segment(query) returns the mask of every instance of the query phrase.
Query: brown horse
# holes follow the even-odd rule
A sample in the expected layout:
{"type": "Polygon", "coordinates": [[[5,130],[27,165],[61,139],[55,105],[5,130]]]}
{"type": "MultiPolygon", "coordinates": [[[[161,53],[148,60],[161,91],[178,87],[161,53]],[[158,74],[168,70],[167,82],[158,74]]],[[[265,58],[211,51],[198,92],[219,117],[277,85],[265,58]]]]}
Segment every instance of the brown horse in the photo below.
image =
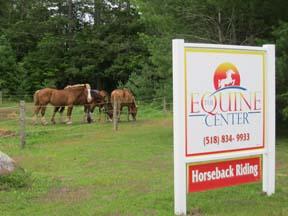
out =
{"type": "Polygon", "coordinates": [[[112,121],[113,113],[113,108],[110,101],[110,95],[104,90],[99,91],[97,90],[91,90],[91,94],[92,98],[95,98],[94,100],[96,102],[92,102],[90,106],[91,113],[93,113],[96,106],[99,108],[99,117],[98,121],[102,120],[101,119],[101,115],[103,111],[105,113],[105,117],[106,121],[112,121]],[[101,101],[99,101],[95,100],[96,98],[95,93],[97,93],[103,97],[105,99],[101,101]]]}
{"type": "MultiPolygon", "coordinates": [[[[99,111],[101,115],[101,110],[105,107],[109,100],[109,96],[107,92],[103,90],[101,91],[91,89],[91,97],[92,99],[90,103],[88,103],[84,100],[79,101],[78,105],[79,104],[84,105],[84,114],[85,112],[84,118],[84,122],[87,120],[88,123],[91,123],[93,120],[91,116],[91,113],[93,113],[96,106],[99,107],[99,111]]],[[[62,115],[62,114],[65,109],[65,107],[60,107],[60,110],[59,110],[61,117],[62,115]]],[[[69,85],[65,87],[65,89],[74,87],[73,85],[69,85]]],[[[57,109],[55,112],[59,111],[58,110],[56,106],[55,109],[57,109]]]]}
{"type": "Polygon", "coordinates": [[[99,111],[101,111],[101,110],[109,100],[109,96],[107,92],[103,90],[99,91],[100,90],[91,89],[91,93],[92,101],[90,104],[84,105],[85,109],[84,110],[90,109],[91,112],[94,112],[94,109],[97,107],[99,107],[99,111]]]}
{"type": "Polygon", "coordinates": [[[67,115],[68,120],[67,124],[72,124],[71,116],[73,108],[73,105],[81,105],[90,103],[92,99],[90,90],[91,90],[90,84],[79,84],[72,87],[60,90],[50,88],[46,88],[39,90],[34,93],[34,102],[35,106],[34,117],[34,122],[38,121],[37,120],[38,114],[41,109],[41,124],[47,124],[44,116],[45,114],[46,108],[49,103],[55,106],[53,114],[51,119],[52,123],[56,123],[54,119],[56,113],[60,107],[68,106],[67,115]]]}
{"type": "Polygon", "coordinates": [[[113,107],[116,106],[116,114],[119,120],[120,116],[120,113],[125,105],[126,106],[128,107],[128,115],[127,117],[129,122],[129,115],[131,114],[133,118],[133,120],[136,120],[137,110],[137,108],[135,98],[131,91],[128,89],[117,89],[111,92],[111,103],[113,107]]]}

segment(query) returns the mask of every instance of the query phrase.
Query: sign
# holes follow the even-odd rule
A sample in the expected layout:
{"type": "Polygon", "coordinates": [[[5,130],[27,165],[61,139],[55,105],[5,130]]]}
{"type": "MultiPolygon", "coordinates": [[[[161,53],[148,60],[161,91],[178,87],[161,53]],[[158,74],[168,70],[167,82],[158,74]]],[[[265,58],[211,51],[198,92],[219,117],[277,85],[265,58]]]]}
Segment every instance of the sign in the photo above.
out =
{"type": "Polygon", "coordinates": [[[261,157],[256,157],[254,158],[250,158],[234,160],[208,163],[200,164],[194,164],[188,165],[188,191],[191,192],[203,191],[205,190],[224,187],[236,185],[245,183],[254,182],[260,181],[261,175],[261,157]]]}
{"type": "Polygon", "coordinates": [[[176,39],[173,43],[173,117],[174,139],[174,198],[176,215],[186,214],[186,193],[218,188],[263,180],[263,191],[270,195],[275,192],[275,45],[265,45],[261,47],[203,44],[184,43],[184,40],[176,39]]]}
{"type": "Polygon", "coordinates": [[[242,150],[263,148],[265,143],[264,137],[265,95],[265,51],[259,51],[234,50],[220,49],[212,49],[184,48],[185,56],[184,72],[185,86],[185,136],[186,156],[200,155],[242,150]]]}

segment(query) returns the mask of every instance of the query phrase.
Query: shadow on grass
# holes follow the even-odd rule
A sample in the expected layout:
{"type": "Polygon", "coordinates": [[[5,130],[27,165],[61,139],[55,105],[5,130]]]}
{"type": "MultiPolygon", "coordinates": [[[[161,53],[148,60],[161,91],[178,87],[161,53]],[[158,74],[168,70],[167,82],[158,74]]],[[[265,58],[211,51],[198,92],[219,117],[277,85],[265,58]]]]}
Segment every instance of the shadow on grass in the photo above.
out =
{"type": "Polygon", "coordinates": [[[284,143],[288,143],[288,125],[283,123],[279,124],[277,124],[276,129],[276,138],[277,140],[276,145],[279,145],[281,143],[283,142],[278,142],[278,140],[285,141],[284,143]]]}

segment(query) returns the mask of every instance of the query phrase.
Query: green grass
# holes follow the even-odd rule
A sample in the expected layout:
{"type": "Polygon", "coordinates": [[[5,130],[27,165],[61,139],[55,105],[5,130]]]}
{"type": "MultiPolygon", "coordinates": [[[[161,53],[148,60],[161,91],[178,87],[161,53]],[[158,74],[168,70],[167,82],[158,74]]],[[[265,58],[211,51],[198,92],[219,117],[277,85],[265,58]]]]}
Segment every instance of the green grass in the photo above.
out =
{"type": "MultiPolygon", "coordinates": [[[[134,122],[127,122],[124,116],[117,132],[113,132],[111,123],[100,123],[86,124],[82,123],[82,108],[76,108],[73,112],[73,125],[66,125],[60,124],[43,126],[39,125],[31,126],[31,119],[27,119],[27,143],[25,149],[20,149],[17,135],[18,127],[18,119],[8,118],[0,122],[0,129],[12,130],[17,136],[0,137],[0,149],[15,159],[19,165],[27,171],[32,181],[27,187],[12,187],[0,191],[0,215],[68,215],[101,215],[109,216],[125,215],[166,216],[173,215],[173,169],[172,116],[155,110],[155,106],[140,106],[138,120],[134,122]]],[[[261,193],[261,183],[250,184],[203,192],[189,194],[187,209],[199,211],[201,215],[262,215],[288,215],[288,137],[281,136],[277,141],[277,160],[276,191],[275,195],[268,197],[261,193]]],[[[31,116],[32,109],[28,105],[27,116],[31,116]]],[[[47,115],[52,115],[49,109],[47,115]]]]}

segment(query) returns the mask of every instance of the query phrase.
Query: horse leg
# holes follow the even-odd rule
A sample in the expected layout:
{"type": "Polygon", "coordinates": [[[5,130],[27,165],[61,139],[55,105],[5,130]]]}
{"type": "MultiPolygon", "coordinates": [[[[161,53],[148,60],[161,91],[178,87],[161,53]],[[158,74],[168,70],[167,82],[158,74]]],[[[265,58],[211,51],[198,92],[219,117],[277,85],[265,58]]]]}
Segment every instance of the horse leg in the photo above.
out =
{"type": "MultiPolygon", "coordinates": [[[[101,120],[102,115],[100,114],[102,114],[102,110],[100,106],[99,108],[99,115],[98,122],[102,121],[101,120]]],[[[104,121],[105,121],[105,120],[104,119],[104,121]]]]}
{"type": "Polygon", "coordinates": [[[104,121],[105,122],[107,122],[111,120],[109,117],[109,112],[110,112],[108,107],[105,108],[104,106],[104,108],[101,112],[103,111],[104,121]]]}
{"type": "Polygon", "coordinates": [[[90,106],[87,110],[87,114],[86,112],[87,118],[87,122],[90,123],[91,123],[93,119],[92,119],[91,115],[90,106]]]}
{"type": "Polygon", "coordinates": [[[42,105],[44,106],[41,106],[41,121],[42,125],[47,125],[48,124],[44,116],[45,114],[46,109],[46,105],[42,105]]]}
{"type": "Polygon", "coordinates": [[[84,114],[85,112],[84,117],[84,122],[88,121],[86,122],[91,123],[93,120],[91,116],[91,109],[90,105],[84,105],[84,114]]]}
{"type": "Polygon", "coordinates": [[[107,103],[106,105],[105,103],[105,109],[104,113],[106,117],[106,120],[112,122],[114,117],[114,114],[113,109],[114,109],[112,104],[111,103],[107,103]]]}
{"type": "Polygon", "coordinates": [[[111,120],[108,113],[109,111],[106,113],[105,110],[103,114],[104,116],[104,121],[108,122],[109,121],[111,120]]]}
{"type": "Polygon", "coordinates": [[[96,106],[90,105],[89,106],[89,114],[88,118],[90,118],[90,122],[94,122],[93,116],[92,113],[94,113],[94,110],[96,106]]]}
{"type": "Polygon", "coordinates": [[[35,105],[34,113],[32,118],[33,120],[32,121],[34,125],[36,125],[38,120],[38,115],[41,108],[41,106],[37,105],[35,105]]]}
{"type": "Polygon", "coordinates": [[[63,120],[63,113],[65,109],[65,106],[61,107],[59,111],[60,115],[60,121],[61,123],[65,123],[65,120],[63,120]]]}
{"type": "Polygon", "coordinates": [[[129,109],[127,109],[128,111],[127,117],[128,123],[130,121],[129,117],[130,113],[130,109],[131,111],[129,104],[127,108],[129,109]]]}
{"type": "Polygon", "coordinates": [[[120,117],[123,107],[122,107],[120,102],[117,102],[117,114],[118,122],[120,122],[120,117]]]}
{"type": "Polygon", "coordinates": [[[84,112],[83,121],[85,124],[88,119],[87,113],[88,107],[90,105],[84,105],[84,112]]]}
{"type": "Polygon", "coordinates": [[[73,107],[72,105],[69,105],[67,110],[67,114],[68,122],[67,120],[66,124],[72,124],[72,118],[71,118],[73,107]]]}
{"type": "Polygon", "coordinates": [[[51,120],[52,124],[53,124],[57,123],[55,121],[55,115],[58,111],[60,107],[54,107],[53,115],[52,116],[51,120]]]}

